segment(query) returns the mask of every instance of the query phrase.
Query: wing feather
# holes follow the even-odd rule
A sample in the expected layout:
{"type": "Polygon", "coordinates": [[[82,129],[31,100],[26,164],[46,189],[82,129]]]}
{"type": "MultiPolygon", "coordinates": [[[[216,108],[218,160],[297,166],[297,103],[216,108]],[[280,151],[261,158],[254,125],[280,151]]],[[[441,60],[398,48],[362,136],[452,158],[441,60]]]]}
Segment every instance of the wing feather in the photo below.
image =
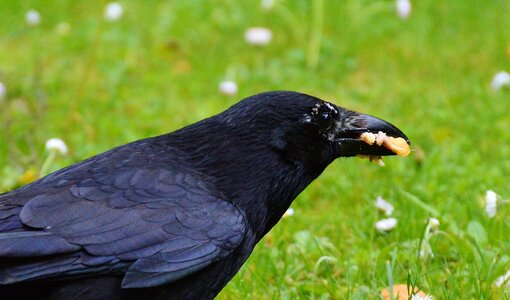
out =
{"type": "MultiPolygon", "coordinates": [[[[60,279],[73,274],[90,275],[108,272],[125,272],[123,287],[148,287],[171,282],[197,271],[225,257],[238,247],[244,238],[246,227],[244,215],[227,201],[200,175],[171,159],[165,161],[164,156],[150,164],[142,163],[146,153],[160,153],[154,149],[146,149],[154,144],[138,145],[121,147],[55,173],[13,194],[11,199],[8,193],[0,198],[0,229],[4,221],[19,226],[13,231],[0,232],[0,257],[34,257],[30,261],[19,259],[14,263],[0,264],[0,284],[45,278],[60,279]],[[137,151],[133,151],[132,147],[142,147],[137,151]]],[[[12,224],[3,228],[12,228],[12,224]]]]}

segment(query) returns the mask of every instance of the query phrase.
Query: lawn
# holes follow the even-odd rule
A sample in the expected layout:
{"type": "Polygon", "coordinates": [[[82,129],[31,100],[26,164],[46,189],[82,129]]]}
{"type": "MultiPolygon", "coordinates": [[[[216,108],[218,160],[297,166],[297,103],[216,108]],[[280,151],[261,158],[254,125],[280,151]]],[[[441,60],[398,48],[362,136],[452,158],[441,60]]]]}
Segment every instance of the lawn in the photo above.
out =
{"type": "Polygon", "coordinates": [[[52,171],[129,141],[168,132],[224,110],[242,98],[262,91],[285,89],[308,93],[343,106],[389,120],[403,130],[412,141],[413,152],[409,158],[386,157],[385,168],[356,158],[339,160],[331,165],[293,204],[294,214],[283,219],[262,241],[234,280],[220,294],[217,299],[380,299],[380,292],[391,282],[404,285],[409,281],[436,299],[510,299],[510,287],[498,287],[495,282],[510,269],[510,206],[510,148],[510,89],[491,89],[491,80],[498,71],[510,71],[510,0],[414,1],[409,19],[398,17],[392,0],[275,0],[271,7],[263,8],[260,1],[217,0],[213,1],[120,1],[124,11],[119,20],[105,20],[106,1],[62,0],[0,1],[0,81],[7,91],[0,99],[0,192],[10,190],[37,177],[48,155],[44,148],[46,140],[55,136],[65,141],[70,153],[56,158],[48,168],[52,171]],[[373,204],[379,195],[392,204],[398,224],[391,232],[379,233],[373,225],[385,216],[373,204]],[[272,40],[265,46],[253,46],[244,39],[245,30],[258,25],[272,30],[272,40]],[[497,212],[491,219],[485,211],[486,190],[498,193],[497,212]],[[217,89],[224,79],[238,83],[238,93],[228,96],[217,89]],[[26,14],[32,8],[40,13],[40,24],[27,24],[26,14]],[[437,229],[425,230],[431,217],[440,221],[437,229]]]}

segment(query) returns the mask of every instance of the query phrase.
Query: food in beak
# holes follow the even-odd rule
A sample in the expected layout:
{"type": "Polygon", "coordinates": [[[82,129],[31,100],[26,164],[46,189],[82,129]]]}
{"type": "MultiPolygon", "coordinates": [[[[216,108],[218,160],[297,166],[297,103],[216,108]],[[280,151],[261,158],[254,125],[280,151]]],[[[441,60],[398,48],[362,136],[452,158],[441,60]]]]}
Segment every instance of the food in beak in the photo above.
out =
{"type": "MultiPolygon", "coordinates": [[[[369,132],[365,132],[361,134],[359,139],[370,145],[375,145],[382,146],[386,148],[394,153],[399,156],[408,156],[411,152],[409,145],[406,140],[400,137],[396,138],[395,137],[387,136],[385,132],[380,131],[376,134],[369,132]]],[[[375,162],[380,166],[385,166],[381,156],[358,156],[364,158],[368,158],[371,162],[375,162]]]]}
{"type": "Polygon", "coordinates": [[[406,140],[400,137],[396,138],[386,135],[386,133],[380,131],[376,134],[374,134],[369,132],[365,132],[360,135],[360,140],[361,140],[370,145],[377,144],[378,146],[382,146],[386,148],[394,153],[399,156],[404,156],[404,157],[409,155],[411,151],[409,145],[406,140]]]}
{"type": "Polygon", "coordinates": [[[363,155],[358,155],[356,156],[362,159],[367,159],[371,162],[373,162],[377,164],[382,167],[386,165],[385,164],[383,161],[381,156],[377,156],[363,155]]]}

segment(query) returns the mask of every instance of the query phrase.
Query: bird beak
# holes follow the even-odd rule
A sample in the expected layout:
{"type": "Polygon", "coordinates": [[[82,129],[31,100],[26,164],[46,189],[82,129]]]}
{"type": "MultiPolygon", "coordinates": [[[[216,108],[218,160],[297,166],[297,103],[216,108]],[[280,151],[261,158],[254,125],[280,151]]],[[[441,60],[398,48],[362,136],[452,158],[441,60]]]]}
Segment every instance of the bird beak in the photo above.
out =
{"type": "Polygon", "coordinates": [[[348,111],[343,120],[339,123],[335,140],[339,144],[341,156],[372,156],[376,157],[393,155],[397,155],[405,156],[409,154],[409,149],[410,141],[402,131],[390,123],[381,119],[369,115],[361,114],[356,112],[348,111]],[[363,133],[368,133],[372,138],[376,138],[379,142],[376,141],[371,143],[365,138],[366,134],[362,137],[363,133]],[[404,149],[401,151],[393,146],[390,141],[396,140],[402,143],[398,146],[404,149]],[[384,142],[380,139],[385,139],[391,137],[392,139],[384,142]],[[381,136],[380,132],[384,133],[381,136]]]}

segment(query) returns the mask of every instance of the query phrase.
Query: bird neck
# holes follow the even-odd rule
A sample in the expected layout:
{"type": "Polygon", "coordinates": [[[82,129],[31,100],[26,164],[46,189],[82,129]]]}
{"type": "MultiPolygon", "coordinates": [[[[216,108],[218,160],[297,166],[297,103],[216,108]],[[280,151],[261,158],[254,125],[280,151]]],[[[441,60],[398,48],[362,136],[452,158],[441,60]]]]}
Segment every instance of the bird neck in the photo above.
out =
{"type": "Polygon", "coordinates": [[[312,171],[305,165],[296,161],[287,159],[267,142],[269,137],[255,131],[245,131],[238,133],[212,120],[206,120],[176,132],[170,136],[172,145],[176,146],[186,153],[193,167],[208,178],[229,201],[245,214],[252,229],[257,235],[257,241],[265,235],[278,221],[289,207],[298,194],[319,175],[327,165],[315,167],[312,171]]]}

